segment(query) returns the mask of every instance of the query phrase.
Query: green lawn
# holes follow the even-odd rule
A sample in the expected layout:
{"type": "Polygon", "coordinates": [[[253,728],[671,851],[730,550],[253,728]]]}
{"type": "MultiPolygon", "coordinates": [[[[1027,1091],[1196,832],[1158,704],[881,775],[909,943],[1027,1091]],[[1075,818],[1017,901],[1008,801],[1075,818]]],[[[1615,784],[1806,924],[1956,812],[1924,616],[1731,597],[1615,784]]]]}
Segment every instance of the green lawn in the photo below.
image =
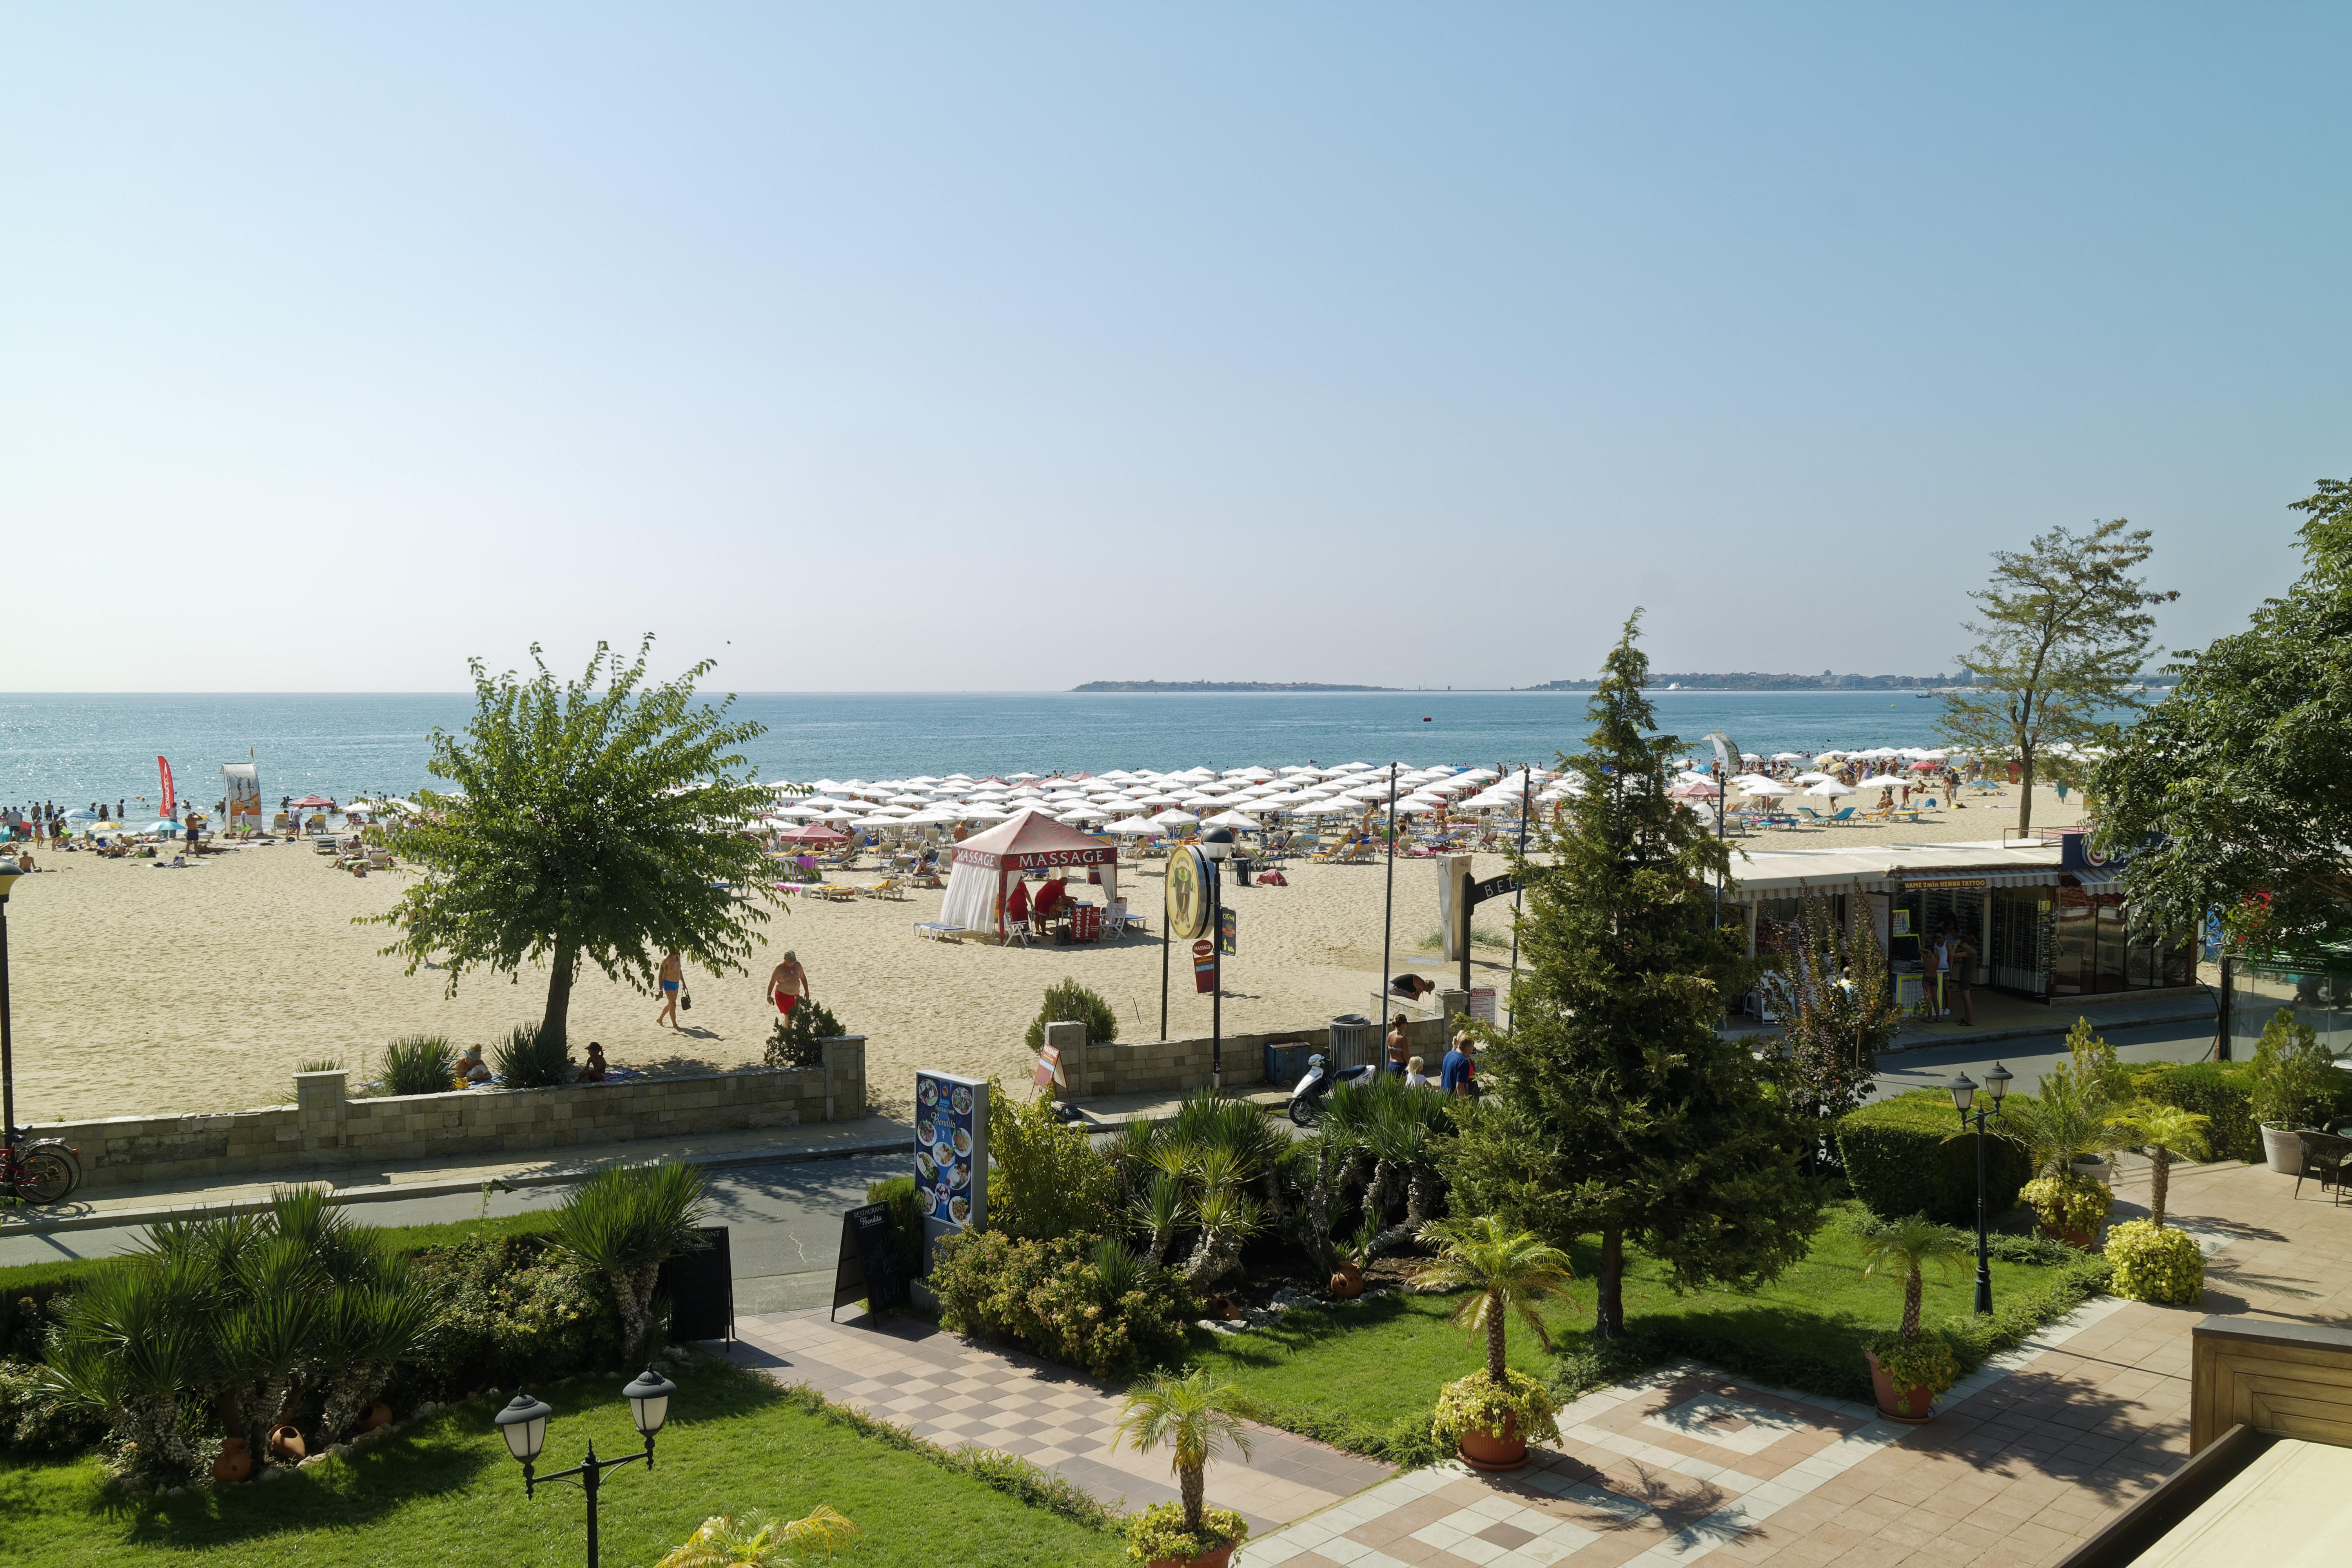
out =
{"type": "MultiPolygon", "coordinates": [[[[1192,1360],[1240,1385],[1279,1425],[1360,1451],[1409,1459],[1441,1385],[1483,1365],[1483,1354],[1444,1321],[1458,1298],[1394,1296],[1350,1307],[1293,1310],[1267,1330],[1228,1338],[1196,1331],[1192,1360]]],[[[1861,1245],[1843,1207],[1822,1226],[1806,1259],[1750,1296],[1717,1289],[1677,1297],[1662,1265],[1630,1249],[1624,1303],[1635,1358],[1695,1355],[1760,1381],[1845,1397],[1869,1397],[1861,1345],[1899,1321],[1903,1290],[1895,1279],[1861,1277],[1861,1245]]],[[[1956,1346],[1965,1367],[2071,1307],[2081,1293],[2069,1268],[1996,1262],[1991,1265],[1998,1317],[1992,1324],[1967,1327],[1973,1294],[1973,1261],[1926,1277],[1925,1319],[1930,1325],[1958,1325],[1956,1346]]],[[[1577,1358],[1590,1356],[1598,1243],[1588,1239],[1574,1248],[1573,1307],[1549,1310],[1546,1320],[1571,1384],[1577,1358]]],[[[1514,1320],[1508,1357],[1514,1368],[1541,1377],[1556,1369],[1530,1331],[1514,1320]]]]}
{"type": "MultiPolygon", "coordinates": [[[[0,1563],[15,1565],[236,1565],[278,1562],[308,1568],[572,1568],[583,1560],[583,1500],[571,1485],[546,1488],[526,1500],[519,1470],[490,1426],[492,1404],[478,1401],[448,1408],[378,1446],[267,1485],[250,1484],[175,1498],[110,1499],[94,1461],[0,1468],[0,1563]]],[[[1020,1568],[1028,1564],[1110,1565],[1122,1560],[1123,1543],[796,1407],[771,1383],[731,1367],[705,1363],[676,1377],[680,1390],[650,1475],[638,1464],[607,1476],[602,1496],[603,1562],[616,1568],[646,1568],[711,1514],[761,1507],[794,1518],[824,1502],[848,1516],[865,1534],[843,1563],[929,1568],[946,1559],[968,1568],[1020,1568]]],[[[607,1458],[638,1448],[616,1378],[593,1378],[542,1391],[555,1409],[542,1469],[576,1464],[590,1438],[607,1458]]]]}

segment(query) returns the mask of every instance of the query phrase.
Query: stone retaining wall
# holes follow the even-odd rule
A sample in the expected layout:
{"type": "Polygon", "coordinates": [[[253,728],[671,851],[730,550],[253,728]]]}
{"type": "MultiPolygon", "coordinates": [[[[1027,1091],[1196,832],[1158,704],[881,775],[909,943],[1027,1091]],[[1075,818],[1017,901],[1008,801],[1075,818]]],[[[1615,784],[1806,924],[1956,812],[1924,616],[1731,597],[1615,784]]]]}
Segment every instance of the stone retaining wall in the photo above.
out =
{"type": "Polygon", "coordinates": [[[517,1090],[470,1090],[416,1096],[347,1099],[342,1071],[296,1074],[297,1104],[226,1114],[121,1118],[35,1127],[34,1136],[58,1136],[79,1150],[87,1187],[217,1176],[243,1176],[329,1165],[504,1153],[856,1119],[866,1114],[865,1037],[849,1037],[823,1042],[823,1065],[807,1069],[766,1069],[517,1090]]]}
{"type": "MultiPolygon", "coordinates": [[[[1103,1044],[1086,1044],[1083,1024],[1048,1025],[1048,1040],[1059,1048],[1071,1099],[1143,1093],[1180,1093],[1210,1086],[1213,1040],[1209,1037],[1103,1044]]],[[[1330,1029],[1324,1027],[1224,1036],[1223,1043],[1223,1079],[1225,1089],[1247,1089],[1265,1083],[1265,1046],[1304,1042],[1318,1052],[1328,1047],[1330,1029]]],[[[1447,1017],[1408,1020],[1407,1035],[1412,1052],[1424,1057],[1426,1068],[1433,1078],[1452,1026],[1447,1017]]]]}

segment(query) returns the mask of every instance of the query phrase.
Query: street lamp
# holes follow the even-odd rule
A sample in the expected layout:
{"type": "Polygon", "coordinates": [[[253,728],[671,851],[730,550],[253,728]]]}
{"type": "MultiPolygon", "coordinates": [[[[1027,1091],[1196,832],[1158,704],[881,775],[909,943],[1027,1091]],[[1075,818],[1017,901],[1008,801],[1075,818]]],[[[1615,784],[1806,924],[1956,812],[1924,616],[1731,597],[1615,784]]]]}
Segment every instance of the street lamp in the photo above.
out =
{"type": "MultiPolygon", "coordinates": [[[[1973,1313],[1987,1316],[1993,1310],[1989,1261],[1987,1170],[1987,1119],[1998,1119],[2002,1100],[2013,1077],[1998,1062],[1987,1074],[1985,1087],[1990,1096],[1990,1110],[1973,1109],[1973,1126],[1978,1141],[1978,1260],[1973,1313]]],[[[1962,1072],[1946,1084],[1964,1128],[1969,1126],[1978,1086],[1962,1072]]]]}
{"type": "Polygon", "coordinates": [[[6,920],[8,900],[16,884],[27,875],[15,858],[0,858],[0,1148],[13,1151],[17,1142],[13,1103],[13,1071],[6,920]]]}
{"type": "Polygon", "coordinates": [[[1199,835],[1201,847],[1211,864],[1212,876],[1207,899],[1211,912],[1213,1019],[1212,1089],[1222,1089],[1222,972],[1223,913],[1222,903],[1222,866],[1234,853],[1235,839],[1231,828],[1211,825],[1199,835]]]}
{"type": "Polygon", "coordinates": [[[656,1436],[666,1423],[668,1402],[677,1391],[676,1386],[649,1369],[623,1387],[623,1394],[630,1404],[633,1424],[644,1436],[644,1450],[612,1460],[598,1460],[591,1441],[583,1464],[548,1476],[535,1476],[534,1465],[544,1446],[551,1407],[520,1391],[493,1420],[514,1458],[522,1464],[528,1499],[540,1480],[551,1482],[579,1477],[587,1500],[586,1555],[587,1568],[598,1568],[598,1497],[602,1473],[641,1459],[651,1469],[656,1436]]]}

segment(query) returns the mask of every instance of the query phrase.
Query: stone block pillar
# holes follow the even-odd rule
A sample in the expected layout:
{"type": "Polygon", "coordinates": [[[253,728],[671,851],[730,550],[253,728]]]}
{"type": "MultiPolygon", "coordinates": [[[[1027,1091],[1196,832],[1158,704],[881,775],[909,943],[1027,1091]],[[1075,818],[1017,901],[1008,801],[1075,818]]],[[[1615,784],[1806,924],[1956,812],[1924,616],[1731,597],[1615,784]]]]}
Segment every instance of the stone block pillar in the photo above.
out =
{"type": "Polygon", "coordinates": [[[1082,1020],[1048,1022],[1045,1027],[1045,1044],[1057,1049],[1066,1087],[1061,1098],[1072,1100],[1096,1092],[1090,1079],[1087,1055],[1087,1026],[1082,1020]]]}
{"type": "Polygon", "coordinates": [[[297,1097],[296,1111],[300,1148],[305,1156],[317,1155],[331,1161],[341,1148],[346,1108],[346,1071],[340,1069],[295,1073],[297,1097]]]}
{"type": "Polygon", "coordinates": [[[866,1036],[856,1035],[819,1040],[824,1091],[823,1118],[825,1122],[862,1119],[866,1113],[866,1036]]]}

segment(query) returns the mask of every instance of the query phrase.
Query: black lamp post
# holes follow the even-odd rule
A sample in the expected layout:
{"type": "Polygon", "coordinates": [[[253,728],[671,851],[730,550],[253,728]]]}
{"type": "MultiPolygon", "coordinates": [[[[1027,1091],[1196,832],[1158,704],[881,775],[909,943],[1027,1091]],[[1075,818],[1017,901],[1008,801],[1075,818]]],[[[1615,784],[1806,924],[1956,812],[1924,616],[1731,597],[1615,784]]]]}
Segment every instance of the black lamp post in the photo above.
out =
{"type": "Polygon", "coordinates": [[[1211,942],[1213,952],[1213,1030],[1212,1088],[1222,1088],[1222,969],[1223,943],[1222,866],[1234,853],[1234,838],[1231,829],[1213,825],[1202,830],[1200,844],[1211,865],[1212,875],[1207,898],[1211,911],[1211,942]]]}
{"type": "Polygon", "coordinates": [[[598,1498],[602,1473],[641,1459],[651,1469],[656,1436],[666,1422],[668,1401],[677,1392],[675,1385],[648,1369],[622,1390],[630,1404],[633,1424],[645,1438],[643,1451],[610,1460],[598,1460],[591,1442],[582,1465],[546,1476],[534,1474],[534,1464],[544,1446],[551,1407],[521,1392],[493,1419],[514,1458],[522,1463],[528,1498],[541,1480],[551,1482],[579,1477],[587,1500],[586,1555],[587,1568],[598,1568],[598,1498]]]}
{"type": "Polygon", "coordinates": [[[7,902],[16,885],[25,875],[16,858],[0,859],[0,1147],[14,1149],[16,1138],[13,1102],[13,1068],[7,944],[7,902]]]}
{"type": "Polygon", "coordinates": [[[1978,1260],[1973,1313],[1987,1316],[1993,1310],[1989,1262],[1987,1165],[1987,1119],[1997,1119],[2005,1092],[2013,1077],[1998,1062],[1988,1073],[1985,1086],[1991,1100],[1990,1110],[1972,1108],[1978,1086],[1962,1072],[1946,1084],[1965,1128],[1973,1123],[1978,1150],[1978,1260]]]}

